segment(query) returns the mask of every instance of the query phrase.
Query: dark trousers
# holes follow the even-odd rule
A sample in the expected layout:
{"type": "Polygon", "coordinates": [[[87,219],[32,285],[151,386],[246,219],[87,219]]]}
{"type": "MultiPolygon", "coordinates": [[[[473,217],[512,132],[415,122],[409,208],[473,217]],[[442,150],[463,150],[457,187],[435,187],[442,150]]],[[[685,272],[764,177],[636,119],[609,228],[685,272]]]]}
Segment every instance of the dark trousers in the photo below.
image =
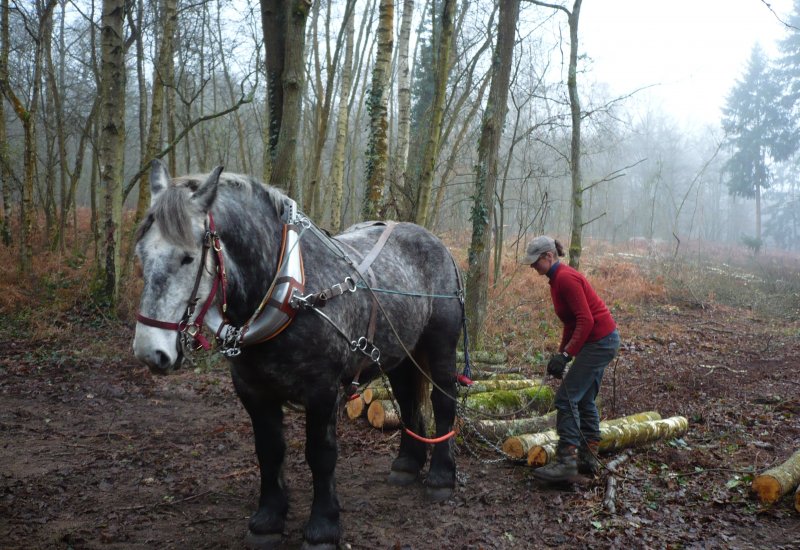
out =
{"type": "Polygon", "coordinates": [[[605,369],[613,359],[620,345],[619,331],[614,330],[611,334],[595,342],[585,344],[573,362],[556,393],[555,404],[557,411],[557,429],[560,445],[569,445],[580,446],[587,441],[600,441],[599,413],[595,403],[605,369]]]}

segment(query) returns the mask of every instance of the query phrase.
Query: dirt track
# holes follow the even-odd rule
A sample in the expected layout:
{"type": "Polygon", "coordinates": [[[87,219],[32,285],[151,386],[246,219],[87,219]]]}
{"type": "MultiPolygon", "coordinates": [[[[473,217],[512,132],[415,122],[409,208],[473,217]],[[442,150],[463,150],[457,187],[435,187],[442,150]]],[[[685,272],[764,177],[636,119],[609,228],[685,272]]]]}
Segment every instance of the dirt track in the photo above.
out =
{"type": "MultiPolygon", "coordinates": [[[[340,456],[337,472],[346,548],[522,548],[526,547],[729,548],[800,547],[800,518],[786,498],[771,508],[761,508],[749,497],[747,469],[761,470],[800,448],[800,414],[796,361],[800,353],[798,329],[722,309],[684,311],[676,307],[659,307],[646,312],[615,312],[623,333],[624,348],[616,365],[607,372],[602,394],[605,418],[653,408],[665,415],[681,414],[690,419],[690,433],[681,441],[638,449],[625,469],[616,517],[602,512],[605,480],[590,480],[566,490],[535,485],[526,467],[510,465],[474,442],[461,440],[458,447],[459,483],[455,497],[437,506],[425,503],[421,484],[404,490],[384,483],[398,438],[343,419],[339,424],[340,456]]],[[[129,354],[131,331],[75,326],[64,341],[33,341],[15,334],[0,334],[5,344],[0,352],[0,544],[1,548],[239,548],[257,497],[258,478],[249,421],[232,392],[226,372],[185,373],[166,378],[152,378],[129,354]],[[97,359],[117,344],[106,339],[117,332],[119,354],[109,359],[97,359]]],[[[287,416],[287,483],[293,492],[284,548],[300,547],[302,526],[310,503],[310,476],[303,457],[303,417],[294,411],[287,416]]]]}

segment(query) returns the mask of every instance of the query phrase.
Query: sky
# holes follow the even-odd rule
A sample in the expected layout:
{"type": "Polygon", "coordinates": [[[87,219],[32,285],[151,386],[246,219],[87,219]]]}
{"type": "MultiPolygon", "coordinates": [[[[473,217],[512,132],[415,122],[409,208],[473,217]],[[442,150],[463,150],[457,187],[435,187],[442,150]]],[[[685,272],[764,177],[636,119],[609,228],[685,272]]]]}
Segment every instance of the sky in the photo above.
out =
{"type": "MultiPolygon", "coordinates": [[[[695,126],[718,125],[727,94],[744,73],[753,45],[758,41],[771,58],[777,53],[777,42],[786,35],[786,28],[761,0],[589,0],[582,3],[579,26],[581,52],[592,58],[591,79],[608,84],[613,94],[623,95],[639,88],[656,85],[637,97],[652,105],[659,105],[681,123],[695,126]]],[[[781,19],[787,22],[792,9],[792,0],[766,0],[781,19]]]]}

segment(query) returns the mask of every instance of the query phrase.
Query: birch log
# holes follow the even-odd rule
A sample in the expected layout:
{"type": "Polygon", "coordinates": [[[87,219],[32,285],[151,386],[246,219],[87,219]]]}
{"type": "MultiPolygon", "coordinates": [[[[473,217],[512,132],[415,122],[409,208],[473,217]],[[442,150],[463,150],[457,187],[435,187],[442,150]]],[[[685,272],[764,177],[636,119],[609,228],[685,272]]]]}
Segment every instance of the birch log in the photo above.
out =
{"type": "Polygon", "coordinates": [[[365,415],[367,408],[364,399],[360,396],[356,396],[355,398],[347,401],[345,405],[345,409],[347,413],[349,419],[354,420],[360,418],[365,415]]]}
{"type": "Polygon", "coordinates": [[[538,380],[524,379],[488,379],[484,380],[475,380],[473,384],[469,387],[459,388],[459,392],[465,394],[469,395],[500,390],[515,390],[529,388],[536,388],[541,386],[542,382],[538,380]]]}
{"type": "Polygon", "coordinates": [[[526,433],[535,433],[555,426],[556,418],[556,411],[552,411],[544,415],[527,418],[522,418],[506,420],[479,420],[467,425],[474,431],[481,434],[488,439],[495,440],[504,439],[514,435],[526,433]]]}
{"type": "MultiPolygon", "coordinates": [[[[680,415],[666,419],[647,421],[624,425],[610,426],[601,424],[601,436],[600,451],[605,452],[637,446],[661,439],[671,439],[684,434],[688,428],[688,420],[680,415]]],[[[529,466],[540,467],[555,459],[557,441],[533,447],[527,453],[527,462],[529,466]]]]}
{"type": "Polygon", "coordinates": [[[766,504],[774,503],[797,486],[800,482],[800,450],[798,450],[786,461],[770,469],[755,477],[752,483],[752,488],[761,503],[766,504]]]}
{"type": "Polygon", "coordinates": [[[384,385],[369,385],[362,393],[362,397],[367,405],[371,404],[374,400],[390,400],[392,397],[391,389],[384,385]]]}
{"type": "MultiPolygon", "coordinates": [[[[479,363],[492,364],[496,365],[506,363],[507,359],[507,354],[503,352],[477,351],[470,351],[469,353],[471,362],[479,363]]],[[[463,351],[457,351],[457,362],[464,364],[464,356],[463,351]]]]}
{"type": "MultiPolygon", "coordinates": [[[[526,458],[531,448],[557,442],[558,438],[557,432],[554,429],[538,433],[526,433],[510,437],[505,440],[502,446],[502,450],[513,459],[522,460],[526,458]]],[[[655,411],[647,411],[619,418],[600,422],[601,432],[603,427],[618,426],[628,425],[651,420],[661,420],[660,414],[655,411]]]]}
{"type": "Polygon", "coordinates": [[[369,404],[367,411],[367,418],[369,422],[373,427],[381,429],[398,429],[401,425],[401,420],[399,414],[391,400],[376,400],[369,404]]]}

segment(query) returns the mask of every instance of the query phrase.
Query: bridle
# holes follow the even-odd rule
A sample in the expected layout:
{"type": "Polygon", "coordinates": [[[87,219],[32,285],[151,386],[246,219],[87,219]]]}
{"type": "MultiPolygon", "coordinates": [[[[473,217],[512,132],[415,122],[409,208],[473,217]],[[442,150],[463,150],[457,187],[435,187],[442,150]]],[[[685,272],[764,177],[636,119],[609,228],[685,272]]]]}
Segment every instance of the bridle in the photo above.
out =
{"type": "Polygon", "coordinates": [[[227,308],[226,292],[227,278],[224,266],[221,243],[216,231],[212,214],[209,211],[205,224],[202,252],[200,263],[188,304],[183,316],[177,323],[158,320],[147,317],[138,312],[136,314],[137,321],[147,326],[167,330],[173,330],[179,333],[182,347],[189,346],[192,340],[194,341],[193,349],[202,349],[207,350],[211,348],[211,344],[201,331],[205,316],[212,306],[217,293],[221,288],[222,298],[221,308],[224,314],[227,308]],[[197,296],[199,286],[206,268],[207,256],[212,249],[216,259],[217,267],[211,290],[196,317],[192,320],[197,304],[199,300],[197,296]]]}

